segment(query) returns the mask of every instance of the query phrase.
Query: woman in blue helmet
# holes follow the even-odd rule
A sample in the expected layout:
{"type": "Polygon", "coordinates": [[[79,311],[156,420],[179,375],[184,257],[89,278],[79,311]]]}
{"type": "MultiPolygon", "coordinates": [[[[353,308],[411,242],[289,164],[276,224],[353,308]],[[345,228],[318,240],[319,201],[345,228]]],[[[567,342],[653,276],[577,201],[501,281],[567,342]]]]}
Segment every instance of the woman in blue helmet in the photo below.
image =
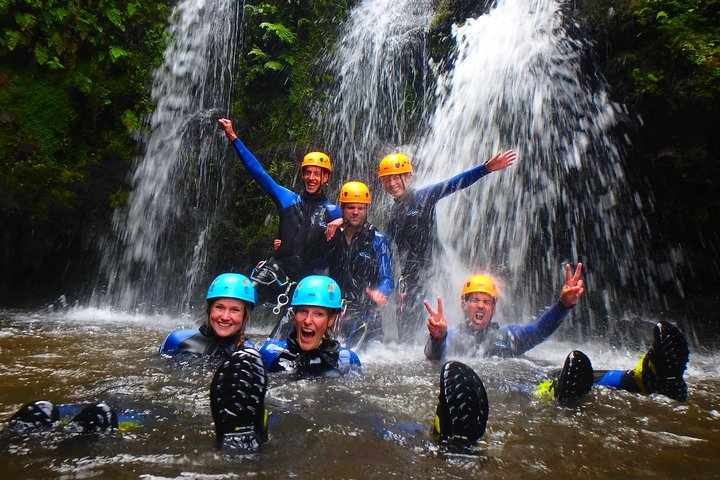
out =
{"type": "Polygon", "coordinates": [[[170,333],[159,348],[158,354],[174,355],[182,353],[186,353],[210,356],[228,356],[237,349],[244,346],[254,348],[254,344],[245,339],[245,329],[255,302],[255,292],[251,281],[242,274],[232,273],[225,273],[218,276],[210,285],[206,296],[207,308],[207,320],[199,329],[180,330],[170,333]]]}
{"type": "Polygon", "coordinates": [[[294,326],[285,340],[268,339],[260,350],[266,369],[271,372],[285,372],[303,375],[317,375],[334,371],[345,373],[361,365],[354,351],[341,347],[331,334],[332,329],[341,309],[341,293],[338,285],[332,278],[312,274],[299,282],[292,298],[291,304],[293,308],[292,319],[294,326]]]}
{"type": "MultiPolygon", "coordinates": [[[[245,327],[250,317],[250,313],[255,303],[255,294],[252,284],[248,278],[240,274],[226,273],[217,277],[211,284],[206,295],[207,307],[207,321],[198,329],[180,330],[170,333],[159,348],[159,354],[175,355],[182,353],[215,356],[230,356],[236,349],[244,347],[254,348],[253,344],[244,338],[245,327]]],[[[15,430],[21,430],[54,427],[69,422],[69,430],[92,431],[122,428],[124,423],[135,423],[136,419],[126,415],[118,415],[115,409],[104,402],[98,402],[87,404],[64,404],[58,405],[46,400],[37,400],[28,403],[19,409],[9,420],[10,427],[15,430]]]]}
{"type": "Polygon", "coordinates": [[[259,351],[252,348],[239,349],[220,365],[214,376],[210,391],[210,402],[219,446],[224,449],[256,451],[267,438],[267,413],[264,404],[267,387],[267,372],[279,372],[299,376],[314,376],[332,373],[343,374],[360,368],[361,364],[357,355],[351,350],[341,347],[333,337],[331,332],[341,308],[341,290],[334,280],[326,276],[312,275],[303,279],[298,283],[291,302],[294,327],[285,340],[268,339],[259,351]]]}

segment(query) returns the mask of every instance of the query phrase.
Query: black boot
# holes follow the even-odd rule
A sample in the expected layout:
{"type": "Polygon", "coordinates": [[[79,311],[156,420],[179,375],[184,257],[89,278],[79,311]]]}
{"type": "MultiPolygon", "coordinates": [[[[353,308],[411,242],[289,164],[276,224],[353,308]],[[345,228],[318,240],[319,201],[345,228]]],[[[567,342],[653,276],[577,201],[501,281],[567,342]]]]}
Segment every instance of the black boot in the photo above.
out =
{"type": "Polygon", "coordinates": [[[52,403],[48,401],[41,400],[28,403],[19,409],[9,420],[10,427],[15,430],[22,430],[40,428],[40,427],[47,428],[52,427],[55,423],[59,421],[59,415],[58,408],[52,403]]]}
{"type": "Polygon", "coordinates": [[[489,405],[485,389],[481,380],[473,370],[465,364],[455,361],[450,361],[444,365],[441,372],[439,401],[436,412],[434,431],[439,434],[441,442],[462,446],[473,446],[483,435],[487,426],[489,405]]]}
{"type": "Polygon", "coordinates": [[[656,324],[653,331],[653,343],[635,370],[635,376],[640,379],[645,393],[659,393],[678,401],[685,401],[687,397],[687,386],[683,378],[689,357],[689,348],[684,335],[677,327],[667,322],[663,321],[656,324]]]}
{"type": "Polygon", "coordinates": [[[258,451],[262,443],[267,440],[267,416],[264,404],[267,387],[267,378],[262,358],[256,349],[242,349],[237,351],[219,367],[214,376],[211,386],[210,395],[211,407],[219,448],[227,450],[245,452],[258,451]]]}
{"type": "Polygon", "coordinates": [[[108,429],[118,429],[118,418],[115,410],[105,403],[100,401],[100,403],[92,404],[84,408],[70,421],[70,426],[74,425],[84,432],[91,432],[104,431],[108,429]]]}
{"type": "Polygon", "coordinates": [[[590,392],[593,384],[593,370],[591,362],[587,355],[580,351],[572,351],[566,358],[564,365],[559,377],[554,383],[554,390],[553,395],[559,405],[566,406],[573,406],[584,395],[590,392]]]}

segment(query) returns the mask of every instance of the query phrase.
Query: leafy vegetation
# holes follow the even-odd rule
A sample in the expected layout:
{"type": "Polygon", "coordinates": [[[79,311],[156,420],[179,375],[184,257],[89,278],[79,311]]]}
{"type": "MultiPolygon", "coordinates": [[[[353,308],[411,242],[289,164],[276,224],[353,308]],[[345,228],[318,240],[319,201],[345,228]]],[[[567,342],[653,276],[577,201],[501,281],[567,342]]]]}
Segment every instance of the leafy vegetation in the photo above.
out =
{"type": "MultiPolygon", "coordinates": [[[[82,249],[87,233],[108,223],[112,207],[122,198],[127,169],[137,149],[130,135],[140,127],[139,119],[150,109],[147,86],[164,49],[164,32],[168,9],[167,3],[108,0],[93,2],[45,0],[0,0],[0,179],[0,221],[3,276],[0,287],[10,284],[19,290],[23,281],[34,282],[36,276],[64,270],[68,257],[82,249]]],[[[9,288],[0,288],[4,292],[13,291],[9,288]]]]}

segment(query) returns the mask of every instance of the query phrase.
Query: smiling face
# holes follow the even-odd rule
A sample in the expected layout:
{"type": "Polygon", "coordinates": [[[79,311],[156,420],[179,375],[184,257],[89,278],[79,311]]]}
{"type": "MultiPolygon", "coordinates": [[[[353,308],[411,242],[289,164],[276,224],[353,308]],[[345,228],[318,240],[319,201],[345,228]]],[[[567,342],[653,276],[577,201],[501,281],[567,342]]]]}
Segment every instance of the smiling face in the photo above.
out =
{"type": "Polygon", "coordinates": [[[461,302],[461,308],[469,324],[477,330],[481,330],[487,327],[490,323],[494,314],[495,308],[495,299],[487,293],[474,292],[466,295],[461,302]]]}
{"type": "Polygon", "coordinates": [[[310,194],[314,194],[319,192],[323,185],[327,183],[329,179],[329,173],[326,169],[316,166],[309,165],[302,168],[302,177],[306,191],[310,194]]]}
{"type": "Polygon", "coordinates": [[[333,326],[337,313],[330,313],[330,309],[324,307],[299,305],[295,307],[295,323],[298,346],[304,351],[310,351],[316,348],[321,342],[326,331],[333,326]]]}
{"type": "Polygon", "coordinates": [[[244,301],[232,298],[218,298],[210,304],[208,322],[213,331],[217,336],[222,338],[236,335],[242,331],[246,320],[246,305],[244,301]]]}
{"type": "Polygon", "coordinates": [[[343,220],[350,225],[354,227],[362,225],[367,220],[367,204],[361,203],[341,203],[343,220]]]}
{"type": "Polygon", "coordinates": [[[403,173],[401,174],[396,174],[386,175],[381,177],[385,190],[395,199],[402,197],[405,193],[409,185],[411,174],[409,173],[403,173]]]}

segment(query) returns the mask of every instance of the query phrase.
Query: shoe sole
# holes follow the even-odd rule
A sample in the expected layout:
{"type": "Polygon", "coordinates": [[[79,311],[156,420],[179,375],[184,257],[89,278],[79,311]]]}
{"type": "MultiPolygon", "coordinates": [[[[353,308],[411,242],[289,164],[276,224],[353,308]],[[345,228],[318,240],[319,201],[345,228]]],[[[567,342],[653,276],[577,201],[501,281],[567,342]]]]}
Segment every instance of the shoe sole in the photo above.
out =
{"type": "Polygon", "coordinates": [[[220,365],[212,380],[210,393],[211,409],[219,442],[223,447],[225,437],[232,434],[243,434],[255,432],[259,436],[261,441],[265,441],[264,410],[264,400],[267,389],[267,377],[260,353],[253,349],[243,349],[237,351],[220,365]]]}
{"type": "Polygon", "coordinates": [[[483,383],[476,373],[470,367],[460,362],[452,361],[446,363],[442,369],[440,381],[440,392],[438,410],[440,432],[441,440],[448,441],[474,443],[484,435],[488,419],[489,406],[486,392],[483,383]]]}
{"type": "Polygon", "coordinates": [[[555,393],[555,398],[559,405],[566,406],[570,406],[576,403],[580,397],[590,392],[593,384],[593,370],[591,362],[588,356],[580,351],[572,351],[566,358],[561,374],[557,383],[557,389],[555,393]]]}

